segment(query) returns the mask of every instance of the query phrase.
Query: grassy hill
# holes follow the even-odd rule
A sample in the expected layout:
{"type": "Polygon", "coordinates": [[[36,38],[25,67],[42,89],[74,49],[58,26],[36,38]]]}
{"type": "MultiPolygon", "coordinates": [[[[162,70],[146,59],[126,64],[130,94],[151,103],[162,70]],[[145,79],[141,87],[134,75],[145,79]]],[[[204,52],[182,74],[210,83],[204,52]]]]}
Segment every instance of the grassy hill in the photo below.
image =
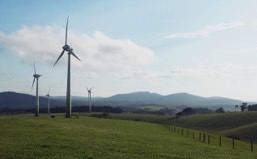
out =
{"type": "Polygon", "coordinates": [[[180,118],[176,120],[177,119],[170,120],[171,125],[176,125],[182,127],[205,131],[223,135],[228,136],[234,136],[240,139],[249,141],[250,138],[254,139],[256,143],[257,141],[257,112],[235,112],[231,113],[213,114],[200,115],[196,115],[180,117],[180,118]]]}
{"type": "Polygon", "coordinates": [[[245,158],[249,159],[257,157],[257,153],[240,148],[233,150],[228,146],[220,147],[206,144],[197,140],[190,139],[168,130],[160,125],[151,123],[131,121],[122,120],[100,119],[80,116],[79,118],[66,119],[62,116],[56,116],[56,118],[51,118],[48,116],[41,116],[38,118],[34,118],[33,115],[20,115],[16,116],[0,116],[0,158],[11,159],[18,159],[22,158],[31,159],[55,159],[59,158],[66,159],[122,159],[145,159],[143,158],[152,159],[204,159],[223,158],[240,159],[245,158]]]}

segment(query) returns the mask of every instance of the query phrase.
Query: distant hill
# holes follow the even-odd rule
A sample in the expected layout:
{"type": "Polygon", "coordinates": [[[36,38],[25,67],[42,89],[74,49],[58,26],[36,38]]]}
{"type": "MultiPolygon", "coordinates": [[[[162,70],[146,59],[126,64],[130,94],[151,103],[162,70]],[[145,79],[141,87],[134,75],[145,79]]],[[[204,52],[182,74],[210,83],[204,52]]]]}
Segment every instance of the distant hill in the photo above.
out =
{"type": "Polygon", "coordinates": [[[106,100],[115,101],[147,101],[162,97],[162,96],[156,93],[144,92],[135,92],[133,93],[123,94],[119,94],[112,96],[108,98],[106,98],[106,100]]]}
{"type": "MultiPolygon", "coordinates": [[[[232,106],[239,105],[243,102],[238,100],[221,97],[202,97],[186,93],[180,93],[172,94],[164,96],[156,93],[144,92],[133,92],[135,93],[122,94],[118,94],[107,98],[103,98],[99,97],[92,98],[93,105],[102,106],[106,105],[113,106],[133,106],[152,105],[150,104],[172,107],[184,107],[188,106],[195,107],[221,107],[219,106],[231,108],[232,106]]],[[[0,109],[7,108],[15,109],[26,108],[33,108],[35,105],[35,96],[20,93],[12,92],[0,92],[0,109]]],[[[58,96],[54,97],[51,97],[51,106],[65,106],[66,101],[66,96],[58,96]]],[[[88,101],[87,97],[73,96],[72,101],[73,106],[83,106],[88,105],[88,101]]],[[[40,97],[40,107],[42,108],[47,107],[47,97],[40,97]]]]}
{"type": "Polygon", "coordinates": [[[208,97],[210,98],[206,98],[203,100],[196,103],[199,105],[206,105],[207,102],[210,105],[222,105],[220,106],[225,105],[238,105],[242,104],[243,101],[232,99],[221,97],[208,97]]]}
{"type": "Polygon", "coordinates": [[[175,106],[186,105],[191,106],[195,106],[199,105],[197,103],[205,100],[205,98],[203,97],[198,96],[186,93],[175,93],[177,94],[172,94],[165,96],[160,97],[162,98],[156,99],[161,103],[159,104],[166,105],[171,105],[175,106]]]}
{"type": "Polygon", "coordinates": [[[95,104],[99,104],[101,105],[103,103],[111,105],[136,105],[153,104],[173,107],[177,106],[206,107],[218,107],[220,106],[229,107],[242,104],[242,101],[228,98],[220,97],[203,97],[194,95],[187,93],[179,93],[171,94],[164,96],[156,93],[144,92],[136,92],[134,93],[123,94],[119,94],[103,99],[94,101],[95,104]]]}
{"type": "MultiPolygon", "coordinates": [[[[30,94],[25,94],[13,92],[0,92],[0,109],[25,109],[34,108],[35,106],[36,100],[35,96],[29,95],[30,94]]],[[[39,97],[40,103],[40,108],[46,108],[48,104],[48,99],[45,97],[39,97]]],[[[51,100],[51,105],[54,106],[62,105],[61,102],[55,101],[56,100],[51,100]]]]}

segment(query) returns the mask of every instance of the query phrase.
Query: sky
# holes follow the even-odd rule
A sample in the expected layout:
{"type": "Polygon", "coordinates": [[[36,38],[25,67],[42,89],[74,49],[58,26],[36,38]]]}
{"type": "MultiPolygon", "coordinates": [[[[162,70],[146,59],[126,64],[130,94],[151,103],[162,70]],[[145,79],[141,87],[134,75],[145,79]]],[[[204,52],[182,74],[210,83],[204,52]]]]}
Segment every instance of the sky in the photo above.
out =
{"type": "Polygon", "coordinates": [[[151,0],[75,0],[33,0],[0,0],[0,92],[11,91],[35,95],[35,87],[31,90],[34,71],[33,65],[35,60],[37,73],[44,75],[39,78],[39,95],[46,95],[49,89],[52,96],[65,96],[67,79],[67,53],[61,58],[54,68],[53,65],[60,54],[65,40],[65,28],[67,16],[69,17],[68,38],[68,44],[72,47],[75,54],[80,58],[81,62],[72,56],[71,61],[72,72],[71,91],[72,96],[87,96],[86,87],[93,87],[92,96],[108,97],[116,94],[143,91],[147,91],[166,95],[176,93],[185,92],[205,97],[218,96],[250,101],[257,101],[257,42],[257,0],[251,0],[151,0]]]}

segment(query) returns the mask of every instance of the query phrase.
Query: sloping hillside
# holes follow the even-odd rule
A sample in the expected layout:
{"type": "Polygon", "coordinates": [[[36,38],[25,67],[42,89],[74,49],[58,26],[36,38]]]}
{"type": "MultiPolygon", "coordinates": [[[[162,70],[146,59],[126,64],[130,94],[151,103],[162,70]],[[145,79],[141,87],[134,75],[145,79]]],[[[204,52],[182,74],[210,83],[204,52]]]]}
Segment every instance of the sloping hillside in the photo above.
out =
{"type": "Polygon", "coordinates": [[[0,134],[1,138],[0,143],[0,159],[15,159],[19,158],[38,159],[79,159],[155,159],[230,159],[248,159],[256,157],[256,152],[250,152],[244,143],[237,143],[238,148],[233,152],[231,147],[224,144],[222,148],[216,145],[207,144],[181,135],[176,133],[172,133],[167,129],[160,125],[142,122],[100,119],[84,117],[67,119],[62,116],[56,115],[56,118],[51,118],[48,116],[43,116],[36,118],[29,115],[25,116],[19,115],[15,116],[0,116],[0,126],[1,124],[0,134]]]}
{"type": "Polygon", "coordinates": [[[234,112],[232,113],[212,114],[200,115],[184,116],[177,119],[174,119],[170,120],[170,123],[177,126],[194,129],[207,131],[210,132],[224,135],[229,136],[234,136],[240,139],[247,140],[251,138],[257,140],[257,134],[256,136],[257,128],[257,112],[234,112]]]}

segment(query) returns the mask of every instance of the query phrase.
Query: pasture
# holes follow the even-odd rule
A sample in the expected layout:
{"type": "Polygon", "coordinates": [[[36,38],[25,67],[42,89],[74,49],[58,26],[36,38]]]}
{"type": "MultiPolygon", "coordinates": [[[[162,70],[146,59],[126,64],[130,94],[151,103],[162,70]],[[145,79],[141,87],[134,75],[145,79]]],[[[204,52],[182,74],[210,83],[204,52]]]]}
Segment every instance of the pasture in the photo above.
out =
{"type": "Polygon", "coordinates": [[[237,149],[233,150],[230,146],[219,147],[213,145],[209,145],[200,141],[191,139],[172,132],[164,127],[158,124],[136,121],[117,120],[92,118],[84,116],[77,118],[66,119],[63,115],[52,118],[42,115],[36,118],[32,115],[24,115],[0,116],[0,158],[9,159],[57,159],[61,158],[74,159],[128,159],[132,158],[135,159],[162,159],[211,159],[215,158],[238,159],[246,158],[245,159],[257,158],[257,154],[243,149],[237,149]]]}
{"type": "Polygon", "coordinates": [[[239,139],[244,140],[248,142],[250,138],[254,139],[255,143],[257,140],[257,112],[231,112],[233,113],[229,113],[209,114],[201,115],[183,116],[177,119],[173,118],[167,122],[170,124],[176,126],[187,128],[204,131],[211,133],[227,136],[234,136],[239,139]]]}

